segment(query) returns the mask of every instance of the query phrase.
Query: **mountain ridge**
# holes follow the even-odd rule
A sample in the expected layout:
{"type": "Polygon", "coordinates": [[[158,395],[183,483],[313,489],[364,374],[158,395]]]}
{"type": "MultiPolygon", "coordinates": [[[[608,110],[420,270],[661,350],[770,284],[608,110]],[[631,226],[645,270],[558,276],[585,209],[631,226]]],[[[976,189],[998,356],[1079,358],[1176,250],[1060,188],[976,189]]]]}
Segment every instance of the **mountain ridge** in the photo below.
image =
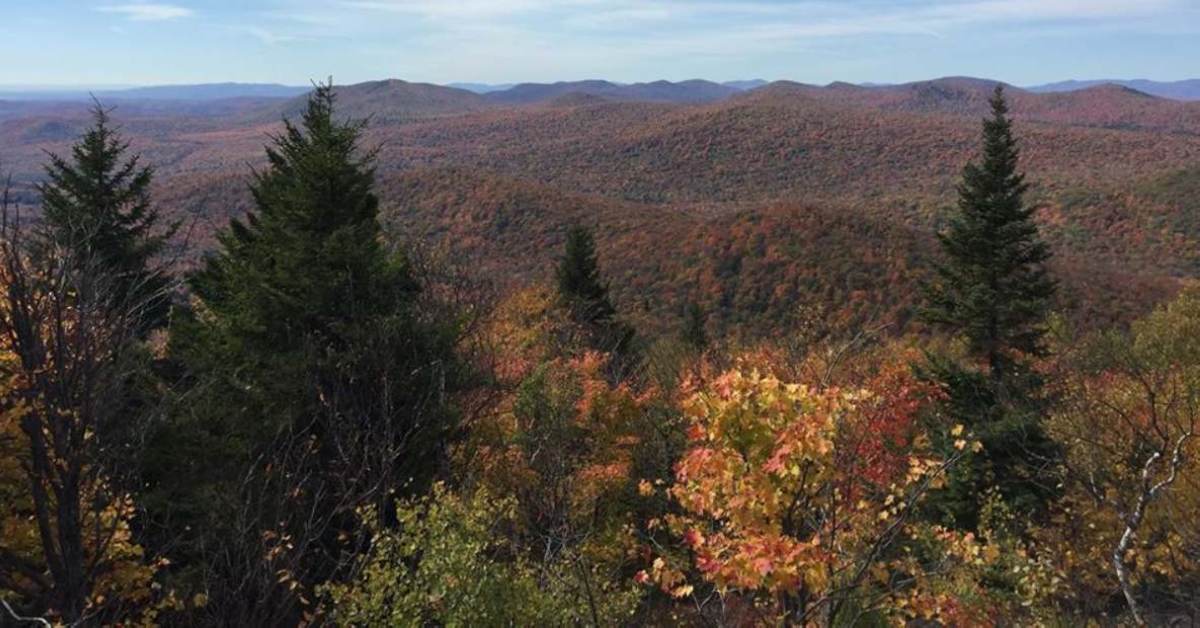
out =
{"type": "MultiPolygon", "coordinates": [[[[524,104],[540,101],[549,101],[570,92],[614,100],[658,102],[711,102],[779,84],[805,84],[789,80],[769,81],[758,79],[718,82],[700,79],[627,83],[596,79],[542,83],[498,84],[461,82],[435,86],[471,92],[501,104],[524,104]]],[[[0,86],[0,101],[43,101],[66,102],[89,101],[93,98],[117,101],[205,102],[238,99],[285,99],[300,96],[310,91],[312,87],[269,83],[216,82],[212,83],[173,84],[94,89],[66,87],[0,86]]],[[[1042,94],[1075,92],[1107,85],[1116,85],[1161,98],[1183,101],[1200,100],[1200,78],[1175,81],[1156,81],[1144,79],[1101,79],[1097,80],[1070,80],[1022,87],[1006,84],[1010,89],[1042,94]]],[[[823,86],[828,89],[889,90],[925,85],[968,87],[991,86],[1001,82],[995,80],[963,76],[951,76],[903,83],[859,83],[835,81],[823,86]]]]}
{"type": "MultiPolygon", "coordinates": [[[[610,265],[628,308],[640,292],[668,309],[687,299],[701,303],[720,327],[753,333],[787,325],[788,302],[827,301],[838,316],[857,322],[880,318],[902,328],[912,309],[904,294],[919,283],[932,237],[952,203],[960,171],[977,151],[979,122],[996,81],[961,76],[897,85],[865,86],[842,83],[821,86],[779,81],[717,100],[674,102],[622,99],[622,86],[603,81],[559,85],[550,93],[533,93],[528,104],[508,104],[465,90],[393,79],[338,87],[340,116],[370,119],[363,146],[378,147],[378,191],[396,227],[410,236],[438,242],[474,266],[526,281],[552,269],[564,225],[581,222],[603,226],[597,242],[603,254],[634,256],[610,265]],[[579,87],[609,93],[617,97],[580,93],[579,87]]],[[[1128,89],[1103,85],[1070,92],[1041,94],[1010,86],[1010,102],[1047,239],[1063,263],[1064,283],[1079,321],[1123,321],[1160,301],[1182,282],[1200,279],[1200,213],[1194,183],[1200,168],[1200,103],[1176,102],[1128,89]]],[[[252,116],[196,117],[187,110],[119,105],[118,117],[134,148],[158,169],[155,199],[172,217],[198,221],[189,250],[202,253],[227,220],[251,207],[246,184],[250,169],[261,165],[263,140],[301,110],[304,98],[266,102],[252,116]]],[[[18,181],[23,205],[37,203],[34,189],[46,151],[62,154],[87,123],[86,104],[9,107],[0,102],[0,145],[18,181]]],[[[659,83],[640,84],[644,99],[691,89],[703,93],[716,83],[659,83]]],[[[672,317],[666,308],[645,314],[646,325],[672,317]]]]}
{"type": "Polygon", "coordinates": [[[1158,97],[1184,101],[1195,101],[1200,100],[1200,79],[1189,79],[1177,81],[1156,81],[1144,79],[1103,79],[1099,80],[1073,80],[1063,81],[1028,87],[1029,91],[1040,93],[1071,92],[1108,84],[1129,88],[1158,97]]]}
{"type": "Polygon", "coordinates": [[[263,98],[289,98],[307,93],[312,88],[270,83],[252,83],[223,82],[213,83],[163,85],[108,89],[40,88],[25,89],[0,87],[0,100],[39,101],[89,101],[93,99],[125,101],[167,101],[200,102],[236,99],[263,98]]]}

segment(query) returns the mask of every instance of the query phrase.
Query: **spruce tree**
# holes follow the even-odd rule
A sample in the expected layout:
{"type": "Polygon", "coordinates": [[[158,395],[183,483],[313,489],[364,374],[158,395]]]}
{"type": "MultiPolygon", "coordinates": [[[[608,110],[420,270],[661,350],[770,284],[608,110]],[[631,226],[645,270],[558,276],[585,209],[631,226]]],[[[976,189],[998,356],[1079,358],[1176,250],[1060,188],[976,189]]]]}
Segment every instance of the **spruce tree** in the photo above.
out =
{"type": "MultiPolygon", "coordinates": [[[[228,374],[267,416],[293,421],[307,417],[320,402],[308,394],[314,380],[374,355],[383,368],[427,374],[426,363],[453,364],[446,335],[453,331],[422,319],[418,310],[419,283],[404,255],[390,253],[383,243],[378,215],[379,200],[373,192],[375,152],[359,147],[365,121],[337,122],[334,112],[335,97],[331,86],[321,85],[313,92],[299,126],[286,121],[284,130],[267,149],[268,169],[256,174],[251,188],[256,208],[242,220],[234,220],[219,238],[220,247],[189,280],[198,304],[197,313],[181,325],[177,347],[194,370],[228,374]],[[390,362],[385,358],[388,351],[397,353],[390,362]],[[371,338],[386,331],[387,338],[371,338]]],[[[390,385],[407,380],[414,386],[404,394],[422,395],[423,389],[407,375],[391,379],[390,385]]],[[[347,381],[366,381],[362,374],[349,373],[347,381]]],[[[382,416],[371,420],[406,420],[399,416],[382,416]]]]}
{"type": "Polygon", "coordinates": [[[610,299],[608,286],[602,278],[595,250],[594,240],[590,230],[581,226],[575,226],[568,230],[563,256],[556,271],[559,297],[572,316],[587,332],[587,342],[592,348],[614,354],[614,377],[618,377],[635,362],[630,351],[635,334],[633,328],[620,320],[610,299]]]}
{"type": "MultiPolygon", "coordinates": [[[[290,533],[300,536],[325,526],[342,531],[354,521],[345,505],[388,504],[390,492],[420,494],[442,467],[456,420],[445,399],[461,379],[454,348],[459,329],[454,316],[430,313],[420,295],[420,284],[405,256],[391,252],[382,240],[374,184],[374,153],[360,147],[364,122],[337,120],[333,89],[323,84],[312,94],[299,125],[288,122],[267,150],[267,168],[256,174],[251,187],[255,208],[220,235],[218,248],[190,279],[194,305],[180,320],[172,336],[172,353],[193,386],[159,445],[157,500],[160,516],[204,533],[194,546],[220,546],[237,541],[236,530],[223,530],[230,513],[245,508],[237,489],[251,473],[265,486],[283,487],[257,497],[256,515],[270,525],[309,510],[341,521],[296,522],[290,533]]],[[[337,569],[337,545],[323,541],[309,546],[304,579],[318,581],[337,569]]]]}
{"type": "Polygon", "coordinates": [[[1024,196],[1029,187],[1018,168],[1019,153],[1002,88],[998,85],[991,101],[992,117],[983,121],[983,152],[981,162],[968,164],[963,171],[957,214],[951,219],[948,228],[938,235],[946,261],[936,267],[936,280],[927,292],[927,305],[922,313],[925,320],[959,333],[966,339],[970,353],[983,359],[991,378],[998,382],[1015,372],[1026,357],[1042,356],[1046,317],[1056,288],[1045,267],[1051,253],[1041,240],[1034,219],[1035,208],[1025,203],[1024,196]]]}
{"type": "Polygon", "coordinates": [[[560,260],[557,272],[559,296],[583,323],[601,324],[611,321],[616,313],[608,295],[608,288],[601,279],[592,233],[586,227],[574,226],[567,233],[564,256],[560,260]]]}
{"type": "Polygon", "coordinates": [[[379,201],[374,193],[374,153],[359,150],[363,121],[340,123],[334,120],[334,93],[325,85],[313,92],[299,127],[286,120],[284,130],[266,150],[268,169],[256,173],[251,189],[256,208],[243,219],[232,219],[229,229],[219,235],[219,250],[205,260],[203,268],[189,279],[190,287],[227,337],[235,338],[243,353],[254,356],[271,356],[304,343],[345,344],[345,332],[357,322],[388,313],[416,287],[403,260],[390,260],[380,238],[381,228],[377,219],[379,201]]]}
{"type": "Polygon", "coordinates": [[[984,120],[982,160],[964,167],[957,211],[939,237],[945,261],[937,266],[934,281],[927,287],[922,319],[964,338],[969,357],[978,362],[978,368],[933,355],[923,371],[947,392],[947,414],[979,435],[984,450],[967,456],[933,504],[950,523],[967,528],[977,527],[984,492],[994,488],[1014,510],[1031,514],[1043,513],[1055,490],[1051,472],[1058,451],[1041,426],[1044,402],[1040,377],[1028,367],[1031,359],[1046,355],[1043,340],[1047,316],[1056,287],[1045,266],[1051,254],[1039,236],[1033,209],[1023,200],[1029,186],[1018,169],[1019,153],[1002,88],[998,86],[991,101],[992,116],[984,120]]]}
{"type": "Polygon", "coordinates": [[[139,303],[143,311],[140,330],[143,334],[165,326],[170,306],[169,279],[164,270],[156,265],[155,259],[162,251],[174,230],[160,226],[160,217],[149,199],[154,170],[140,165],[139,156],[127,156],[129,146],[112,126],[108,112],[98,104],[92,109],[93,123],[71,150],[70,159],[51,154],[46,169],[47,181],[39,185],[44,219],[50,241],[69,250],[94,255],[115,281],[118,299],[125,303],[139,303]]]}

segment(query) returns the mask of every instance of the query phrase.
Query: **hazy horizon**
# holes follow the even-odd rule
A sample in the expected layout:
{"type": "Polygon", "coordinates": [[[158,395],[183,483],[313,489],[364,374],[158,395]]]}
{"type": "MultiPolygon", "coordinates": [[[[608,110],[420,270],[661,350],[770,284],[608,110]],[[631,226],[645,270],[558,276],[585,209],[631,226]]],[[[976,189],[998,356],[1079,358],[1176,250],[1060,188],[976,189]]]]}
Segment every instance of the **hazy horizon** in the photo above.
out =
{"type": "MultiPolygon", "coordinates": [[[[304,84],[269,81],[241,81],[219,80],[197,83],[174,82],[164,83],[97,85],[91,84],[12,84],[0,83],[0,92],[66,92],[135,90],[153,88],[188,87],[228,85],[247,86],[256,85],[292,88],[305,88],[319,79],[304,84]]],[[[1036,83],[1019,83],[1001,82],[1018,87],[1037,87],[1062,83],[1125,82],[1147,81],[1157,83],[1179,83],[1200,80],[1200,71],[1193,76],[1183,76],[1178,78],[1148,79],[1143,76],[1085,77],[1067,77],[1036,83]]],[[[521,83],[513,83],[460,80],[437,82],[417,81],[398,76],[385,76],[348,83],[334,79],[334,84],[343,85],[377,81],[396,80],[414,83],[425,83],[447,87],[469,85],[474,86],[499,87],[514,86],[521,83]]],[[[985,80],[1000,80],[985,76],[955,75],[922,77],[907,81],[866,80],[851,83],[864,86],[885,86],[952,78],[967,78],[985,80]]],[[[768,82],[805,82],[791,77],[769,78],[754,76],[728,80],[715,80],[699,76],[671,81],[675,83],[696,80],[724,84],[758,81],[768,82]]],[[[619,81],[601,77],[580,77],[527,82],[537,84],[572,83],[590,81],[604,81],[620,85],[645,84],[669,79],[651,79],[644,81],[619,81]]],[[[824,83],[811,83],[815,85],[824,85],[835,82],[852,82],[837,79],[824,83]]]]}

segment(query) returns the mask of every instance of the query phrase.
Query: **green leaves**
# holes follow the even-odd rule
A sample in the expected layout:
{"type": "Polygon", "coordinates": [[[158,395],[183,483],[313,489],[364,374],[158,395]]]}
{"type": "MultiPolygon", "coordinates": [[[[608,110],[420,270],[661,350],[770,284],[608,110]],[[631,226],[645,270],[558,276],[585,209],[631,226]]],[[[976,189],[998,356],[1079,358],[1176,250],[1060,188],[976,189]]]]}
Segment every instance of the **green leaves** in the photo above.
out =
{"type": "Polygon", "coordinates": [[[639,597],[632,582],[619,585],[602,581],[591,573],[581,576],[575,572],[591,568],[567,552],[545,565],[527,560],[514,545],[508,532],[516,522],[516,501],[494,497],[482,490],[470,495],[456,494],[437,484],[430,496],[397,504],[398,526],[383,530],[373,512],[365,512],[374,532],[370,553],[360,575],[351,584],[326,587],[333,604],[332,619],[339,625],[389,626],[484,626],[621,625],[631,616],[639,597]],[[574,588],[581,578],[596,587],[586,595],[574,588]]]}

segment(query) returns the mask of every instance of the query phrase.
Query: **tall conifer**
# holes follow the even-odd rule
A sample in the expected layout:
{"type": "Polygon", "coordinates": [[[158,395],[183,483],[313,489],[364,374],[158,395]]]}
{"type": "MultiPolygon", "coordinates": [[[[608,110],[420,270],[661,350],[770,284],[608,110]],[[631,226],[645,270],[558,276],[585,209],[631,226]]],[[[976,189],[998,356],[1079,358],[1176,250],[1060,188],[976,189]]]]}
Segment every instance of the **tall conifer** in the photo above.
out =
{"type": "MultiPolygon", "coordinates": [[[[364,386],[375,376],[385,380],[374,385],[393,386],[406,381],[411,387],[386,397],[392,408],[359,408],[361,424],[414,420],[402,400],[425,395],[424,378],[436,378],[430,364],[450,365],[453,361],[444,330],[419,319],[416,302],[419,286],[405,257],[389,253],[382,240],[374,184],[374,152],[360,149],[363,121],[338,122],[335,118],[333,88],[322,84],[312,95],[299,127],[289,122],[267,150],[268,168],[256,174],[252,189],[256,209],[219,236],[220,248],[190,280],[197,302],[196,315],[182,325],[177,346],[194,370],[223,376],[254,404],[259,415],[304,422],[330,400],[313,398],[314,382],[335,380],[344,385],[364,386]],[[371,373],[355,371],[369,366],[371,373]]],[[[434,433],[442,427],[424,417],[421,425],[434,433]]],[[[365,391],[361,402],[373,397],[365,391]]]]}
{"type": "Polygon", "coordinates": [[[51,154],[46,169],[47,180],[39,186],[44,218],[50,238],[56,245],[84,250],[95,258],[113,278],[122,303],[139,303],[142,310],[140,329],[142,334],[165,326],[170,306],[169,279],[155,259],[163,250],[173,230],[161,227],[159,213],[151,205],[150,192],[153,176],[152,168],[140,166],[139,156],[126,157],[130,147],[113,127],[107,111],[98,104],[93,109],[93,124],[73,147],[69,159],[51,154]]]}
{"type": "Polygon", "coordinates": [[[1052,472],[1058,450],[1042,428],[1044,405],[1041,380],[1029,366],[1030,360],[1043,356],[1046,319],[1056,287],[1045,266],[1051,254],[1039,236],[1033,209],[1023,199],[1029,187],[1018,168],[1019,153],[1002,88],[998,86],[991,101],[991,117],[984,120],[982,160],[964,167],[957,212],[939,237],[945,261],[936,267],[935,280],[927,289],[923,320],[963,337],[970,358],[978,361],[980,368],[933,356],[926,370],[926,375],[939,383],[947,393],[946,409],[956,423],[964,424],[980,437],[984,451],[968,455],[934,504],[952,524],[968,528],[978,526],[984,491],[995,489],[1014,510],[1028,514],[1043,513],[1055,490],[1052,472]]]}
{"type": "Polygon", "coordinates": [[[957,214],[951,219],[948,228],[938,235],[946,261],[936,267],[936,281],[929,287],[924,319],[963,335],[971,353],[984,361],[993,380],[1002,380],[1027,357],[1042,355],[1046,317],[1056,288],[1045,267],[1051,253],[1040,238],[1034,218],[1035,209],[1023,200],[1029,186],[1018,169],[1019,154],[1002,88],[998,86],[991,101],[992,115],[983,121],[983,150],[981,162],[968,164],[963,171],[957,214]]]}
{"type": "Polygon", "coordinates": [[[614,377],[619,377],[634,361],[630,351],[635,334],[632,327],[620,320],[610,298],[608,286],[602,278],[591,231],[585,227],[575,226],[568,231],[563,255],[556,270],[559,298],[575,320],[587,331],[587,341],[593,348],[614,354],[614,377]]]}
{"type": "Polygon", "coordinates": [[[601,279],[592,233],[587,228],[580,226],[574,226],[567,233],[565,250],[557,271],[559,295],[583,323],[604,323],[612,320],[616,313],[608,295],[608,288],[601,279]]]}
{"type": "MultiPolygon", "coordinates": [[[[267,166],[252,181],[255,209],[220,235],[218,248],[191,279],[193,303],[172,334],[172,352],[193,385],[160,449],[157,493],[160,516],[188,524],[211,538],[196,540],[197,547],[227,545],[238,540],[238,530],[223,530],[233,513],[245,511],[249,502],[261,525],[286,525],[289,534],[311,540],[302,559],[306,580],[319,581],[339,569],[339,546],[321,530],[351,531],[355,506],[390,504],[390,493],[421,493],[442,467],[455,416],[445,401],[461,374],[454,351],[459,322],[452,317],[430,315],[419,298],[421,286],[405,256],[391,253],[382,240],[374,182],[374,153],[360,147],[364,123],[336,119],[334,90],[323,84],[312,94],[300,124],[288,123],[267,149],[267,166]],[[248,497],[240,491],[249,476],[270,489],[248,497]],[[296,513],[318,513],[311,521],[296,513]]],[[[255,546],[241,549],[251,565],[255,546]]],[[[240,578],[236,569],[226,577],[240,578]]]]}
{"type": "Polygon", "coordinates": [[[327,86],[320,86],[312,96],[299,126],[286,121],[284,130],[267,149],[268,169],[257,173],[251,188],[256,208],[242,220],[235,219],[219,238],[220,250],[206,259],[204,267],[189,280],[192,288],[224,335],[237,340],[243,354],[266,357],[285,353],[305,342],[344,344],[346,331],[357,322],[391,312],[415,288],[404,261],[390,259],[380,239],[381,228],[377,219],[379,201],[374,193],[374,153],[359,150],[363,122],[338,123],[334,118],[334,92],[327,86]]]}

